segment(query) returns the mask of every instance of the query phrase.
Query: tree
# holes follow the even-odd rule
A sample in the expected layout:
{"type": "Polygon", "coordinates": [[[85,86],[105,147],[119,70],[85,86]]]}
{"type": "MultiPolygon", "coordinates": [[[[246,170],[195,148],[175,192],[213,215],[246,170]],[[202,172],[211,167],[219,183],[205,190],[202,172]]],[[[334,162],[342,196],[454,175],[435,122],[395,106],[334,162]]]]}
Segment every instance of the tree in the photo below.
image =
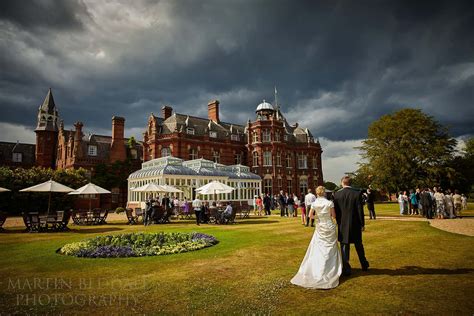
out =
{"type": "Polygon", "coordinates": [[[402,189],[415,188],[421,186],[432,186],[438,184],[448,171],[446,167],[453,156],[456,141],[449,136],[447,129],[431,117],[420,110],[407,108],[382,117],[370,125],[368,131],[368,137],[359,148],[362,152],[362,156],[367,161],[360,164],[359,172],[370,175],[373,184],[390,192],[394,192],[402,189]]]}
{"type": "Polygon", "coordinates": [[[331,191],[335,190],[338,186],[334,183],[329,181],[325,182],[324,181],[324,186],[327,190],[331,190],[331,191]]]}
{"type": "Polygon", "coordinates": [[[460,155],[455,156],[447,165],[445,169],[449,171],[440,183],[443,188],[451,188],[457,189],[461,192],[469,194],[474,191],[474,136],[465,141],[465,147],[461,150],[460,155]]]}

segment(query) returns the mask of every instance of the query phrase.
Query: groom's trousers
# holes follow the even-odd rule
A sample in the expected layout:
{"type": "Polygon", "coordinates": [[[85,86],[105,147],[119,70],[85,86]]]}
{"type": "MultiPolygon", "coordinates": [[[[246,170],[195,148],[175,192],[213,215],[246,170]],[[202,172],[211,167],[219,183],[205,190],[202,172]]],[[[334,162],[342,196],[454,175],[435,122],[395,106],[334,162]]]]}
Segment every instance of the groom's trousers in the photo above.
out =
{"type": "MultiPolygon", "coordinates": [[[[350,255],[350,244],[347,244],[341,243],[341,249],[343,265],[343,274],[347,275],[351,273],[351,267],[349,263],[350,255]]],[[[365,256],[365,251],[362,242],[356,242],[358,243],[354,243],[362,268],[368,267],[368,262],[365,256]]]]}

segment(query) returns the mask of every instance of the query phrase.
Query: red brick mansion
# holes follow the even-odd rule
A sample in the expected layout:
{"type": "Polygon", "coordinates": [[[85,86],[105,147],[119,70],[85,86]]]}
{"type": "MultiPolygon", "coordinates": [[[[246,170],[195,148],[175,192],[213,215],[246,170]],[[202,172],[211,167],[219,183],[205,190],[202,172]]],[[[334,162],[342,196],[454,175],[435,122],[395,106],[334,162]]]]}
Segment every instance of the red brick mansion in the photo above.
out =
{"type": "Polygon", "coordinates": [[[306,128],[299,127],[298,124],[290,125],[282,114],[279,108],[264,101],[256,107],[256,117],[254,121],[249,120],[245,126],[237,124],[219,121],[219,101],[213,101],[208,104],[208,118],[201,118],[188,115],[175,113],[171,107],[164,106],[160,117],[151,114],[148,120],[147,129],[143,136],[143,153],[144,161],[167,156],[173,156],[188,160],[192,159],[203,158],[226,165],[242,164],[251,167],[251,171],[261,176],[263,183],[263,192],[277,193],[281,190],[292,193],[299,193],[306,192],[307,188],[323,184],[321,157],[322,150],[319,141],[315,140],[310,131],[306,128]]]}

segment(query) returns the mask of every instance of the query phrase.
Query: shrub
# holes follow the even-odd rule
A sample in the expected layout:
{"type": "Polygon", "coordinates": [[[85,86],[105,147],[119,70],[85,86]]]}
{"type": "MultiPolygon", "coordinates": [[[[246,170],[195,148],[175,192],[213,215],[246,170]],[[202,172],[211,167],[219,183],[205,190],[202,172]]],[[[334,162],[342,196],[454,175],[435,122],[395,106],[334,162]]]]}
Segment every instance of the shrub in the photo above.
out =
{"type": "Polygon", "coordinates": [[[161,232],[157,233],[134,233],[114,235],[99,236],[83,241],[67,244],[57,251],[61,254],[78,257],[99,258],[108,258],[146,256],[153,256],[180,253],[197,250],[217,244],[218,240],[213,236],[201,233],[168,233],[161,232]]]}

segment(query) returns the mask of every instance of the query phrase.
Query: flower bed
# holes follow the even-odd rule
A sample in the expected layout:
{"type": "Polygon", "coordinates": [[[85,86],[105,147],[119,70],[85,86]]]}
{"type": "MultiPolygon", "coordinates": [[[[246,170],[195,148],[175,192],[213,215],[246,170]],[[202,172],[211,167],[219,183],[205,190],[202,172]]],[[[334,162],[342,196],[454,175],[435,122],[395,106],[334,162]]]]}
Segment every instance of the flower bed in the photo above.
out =
{"type": "Polygon", "coordinates": [[[71,256],[94,258],[106,258],[129,257],[164,255],[171,254],[180,253],[197,250],[215,245],[219,242],[214,236],[201,233],[167,233],[162,232],[158,233],[135,233],[114,235],[100,236],[90,239],[78,242],[67,244],[58,250],[58,253],[71,256]]]}

